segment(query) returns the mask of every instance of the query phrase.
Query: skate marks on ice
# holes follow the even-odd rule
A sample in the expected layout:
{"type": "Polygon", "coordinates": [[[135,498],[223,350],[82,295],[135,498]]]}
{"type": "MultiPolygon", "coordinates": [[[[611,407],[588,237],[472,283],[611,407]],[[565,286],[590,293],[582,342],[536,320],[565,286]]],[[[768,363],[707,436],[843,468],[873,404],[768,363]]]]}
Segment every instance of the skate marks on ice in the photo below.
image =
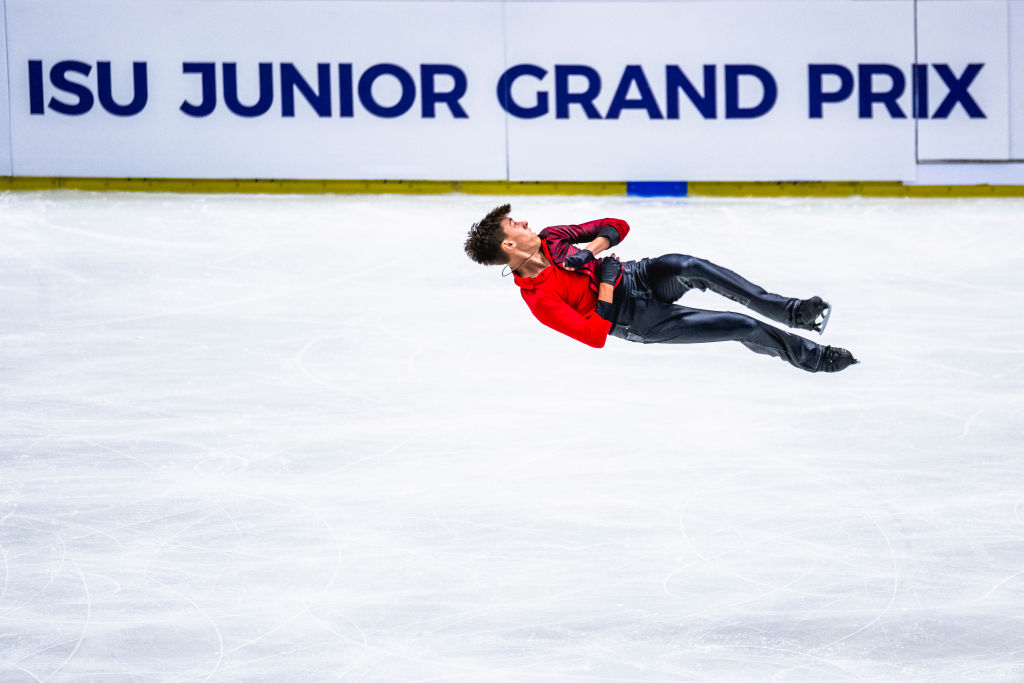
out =
{"type": "MultiPolygon", "coordinates": [[[[711,591],[717,602],[690,616],[698,619],[706,612],[735,615],[738,620],[786,611],[790,629],[800,624],[802,651],[783,648],[785,652],[821,659],[835,646],[871,628],[891,610],[900,583],[899,566],[886,528],[858,501],[872,492],[860,492],[848,502],[836,493],[856,484],[820,473],[806,472],[797,486],[775,477],[771,469],[749,469],[724,476],[711,487],[689,497],[678,522],[685,547],[697,559],[665,578],[663,585],[667,596],[684,600],[692,589],[693,576],[706,575],[705,581],[751,587],[735,598],[721,602],[723,591],[711,591]],[[841,528],[834,518],[820,513],[838,504],[852,506],[841,528]],[[863,594],[848,594],[843,583],[855,578],[864,586],[863,594]],[[672,589],[675,580],[682,582],[680,593],[672,589]],[[822,576],[838,584],[821,583],[822,576]]],[[[784,628],[774,630],[766,640],[786,641],[784,628]]]]}
{"type": "MultiPolygon", "coordinates": [[[[781,294],[820,295],[837,307],[822,341],[849,348],[866,363],[838,376],[817,377],[730,345],[665,349],[610,341],[602,352],[584,348],[535,323],[509,282],[467,260],[460,250],[466,226],[500,201],[489,197],[176,197],[55,192],[0,195],[0,656],[3,680],[632,680],[1019,680],[1024,674],[1019,638],[1024,590],[1024,466],[1021,461],[1024,247],[1011,237],[1022,203],[979,200],[661,200],[530,197],[512,204],[534,226],[621,215],[634,229],[617,253],[625,259],[679,250],[719,262],[781,294]],[[595,377],[617,388],[614,411],[595,409],[595,377]],[[559,359],[537,382],[536,359],[559,359]],[[438,242],[421,249],[424,230],[438,242]]],[[[723,298],[692,292],[685,304],[732,310],[723,298]]]]}

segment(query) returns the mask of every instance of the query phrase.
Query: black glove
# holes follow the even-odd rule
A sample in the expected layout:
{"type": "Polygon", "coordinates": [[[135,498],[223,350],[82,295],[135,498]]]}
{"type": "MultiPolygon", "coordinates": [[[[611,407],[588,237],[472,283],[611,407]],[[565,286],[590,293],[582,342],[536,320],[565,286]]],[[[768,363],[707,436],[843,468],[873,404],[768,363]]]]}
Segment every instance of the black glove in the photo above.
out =
{"type": "Polygon", "coordinates": [[[586,249],[583,249],[566,258],[562,263],[563,268],[575,270],[580,270],[588,263],[594,260],[594,254],[590,251],[586,249]]]}
{"type": "Polygon", "coordinates": [[[612,255],[604,258],[600,266],[599,276],[601,284],[610,284],[614,286],[617,282],[622,270],[622,266],[616,256],[612,255]]]}

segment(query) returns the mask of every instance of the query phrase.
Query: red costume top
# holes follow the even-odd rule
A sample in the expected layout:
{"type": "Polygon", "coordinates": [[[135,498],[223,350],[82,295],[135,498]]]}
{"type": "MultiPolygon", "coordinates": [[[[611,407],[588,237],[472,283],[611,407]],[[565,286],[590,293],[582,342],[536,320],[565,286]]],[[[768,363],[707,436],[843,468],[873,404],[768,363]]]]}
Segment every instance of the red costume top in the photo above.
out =
{"type": "Polygon", "coordinates": [[[533,278],[524,278],[514,274],[514,281],[520,287],[523,298],[534,315],[541,323],[588,345],[597,348],[603,347],[612,325],[611,321],[603,318],[596,313],[600,259],[589,262],[581,271],[565,271],[560,264],[569,256],[581,250],[572,244],[584,242],[588,243],[600,236],[605,236],[614,247],[628,234],[629,228],[627,222],[617,219],[605,218],[577,225],[547,227],[538,234],[541,239],[541,249],[552,265],[533,278]]]}

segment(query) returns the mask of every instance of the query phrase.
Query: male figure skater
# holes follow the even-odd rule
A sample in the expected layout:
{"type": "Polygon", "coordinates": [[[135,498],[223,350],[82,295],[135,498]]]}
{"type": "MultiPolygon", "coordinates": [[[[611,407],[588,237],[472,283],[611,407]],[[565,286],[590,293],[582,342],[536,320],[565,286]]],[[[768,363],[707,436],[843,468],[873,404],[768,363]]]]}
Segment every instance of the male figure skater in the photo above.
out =
{"type": "Polygon", "coordinates": [[[829,304],[817,296],[804,300],[771,294],[729,270],[693,256],[671,254],[621,263],[614,254],[599,260],[594,256],[620,243],[630,229],[625,221],[607,218],[574,225],[552,226],[534,234],[526,222],[511,219],[509,203],[496,207],[470,229],[464,248],[471,259],[484,265],[503,265],[510,269],[528,307],[541,323],[595,348],[603,347],[608,335],[639,343],[695,343],[734,340],[755,352],[784,359],[795,367],[811,372],[838,372],[859,361],[846,349],[818,344],[739,313],[694,309],[674,303],[690,288],[708,289],[737,302],[770,319],[797,328],[822,332],[830,314],[829,304]],[[586,242],[582,250],[572,245],[586,242]]]}

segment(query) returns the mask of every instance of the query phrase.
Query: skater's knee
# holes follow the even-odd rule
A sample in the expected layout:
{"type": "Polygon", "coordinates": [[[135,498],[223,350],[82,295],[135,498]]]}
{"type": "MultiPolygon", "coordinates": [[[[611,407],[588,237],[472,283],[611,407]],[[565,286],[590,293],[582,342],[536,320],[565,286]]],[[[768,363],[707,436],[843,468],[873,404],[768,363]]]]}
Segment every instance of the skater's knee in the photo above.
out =
{"type": "Polygon", "coordinates": [[[759,335],[763,324],[751,317],[740,313],[731,313],[724,314],[729,323],[737,332],[740,338],[750,338],[759,335]]]}
{"type": "Polygon", "coordinates": [[[658,260],[660,265],[667,269],[671,270],[674,275],[687,276],[699,271],[702,267],[703,261],[695,257],[688,255],[676,253],[662,255],[658,260]]]}

